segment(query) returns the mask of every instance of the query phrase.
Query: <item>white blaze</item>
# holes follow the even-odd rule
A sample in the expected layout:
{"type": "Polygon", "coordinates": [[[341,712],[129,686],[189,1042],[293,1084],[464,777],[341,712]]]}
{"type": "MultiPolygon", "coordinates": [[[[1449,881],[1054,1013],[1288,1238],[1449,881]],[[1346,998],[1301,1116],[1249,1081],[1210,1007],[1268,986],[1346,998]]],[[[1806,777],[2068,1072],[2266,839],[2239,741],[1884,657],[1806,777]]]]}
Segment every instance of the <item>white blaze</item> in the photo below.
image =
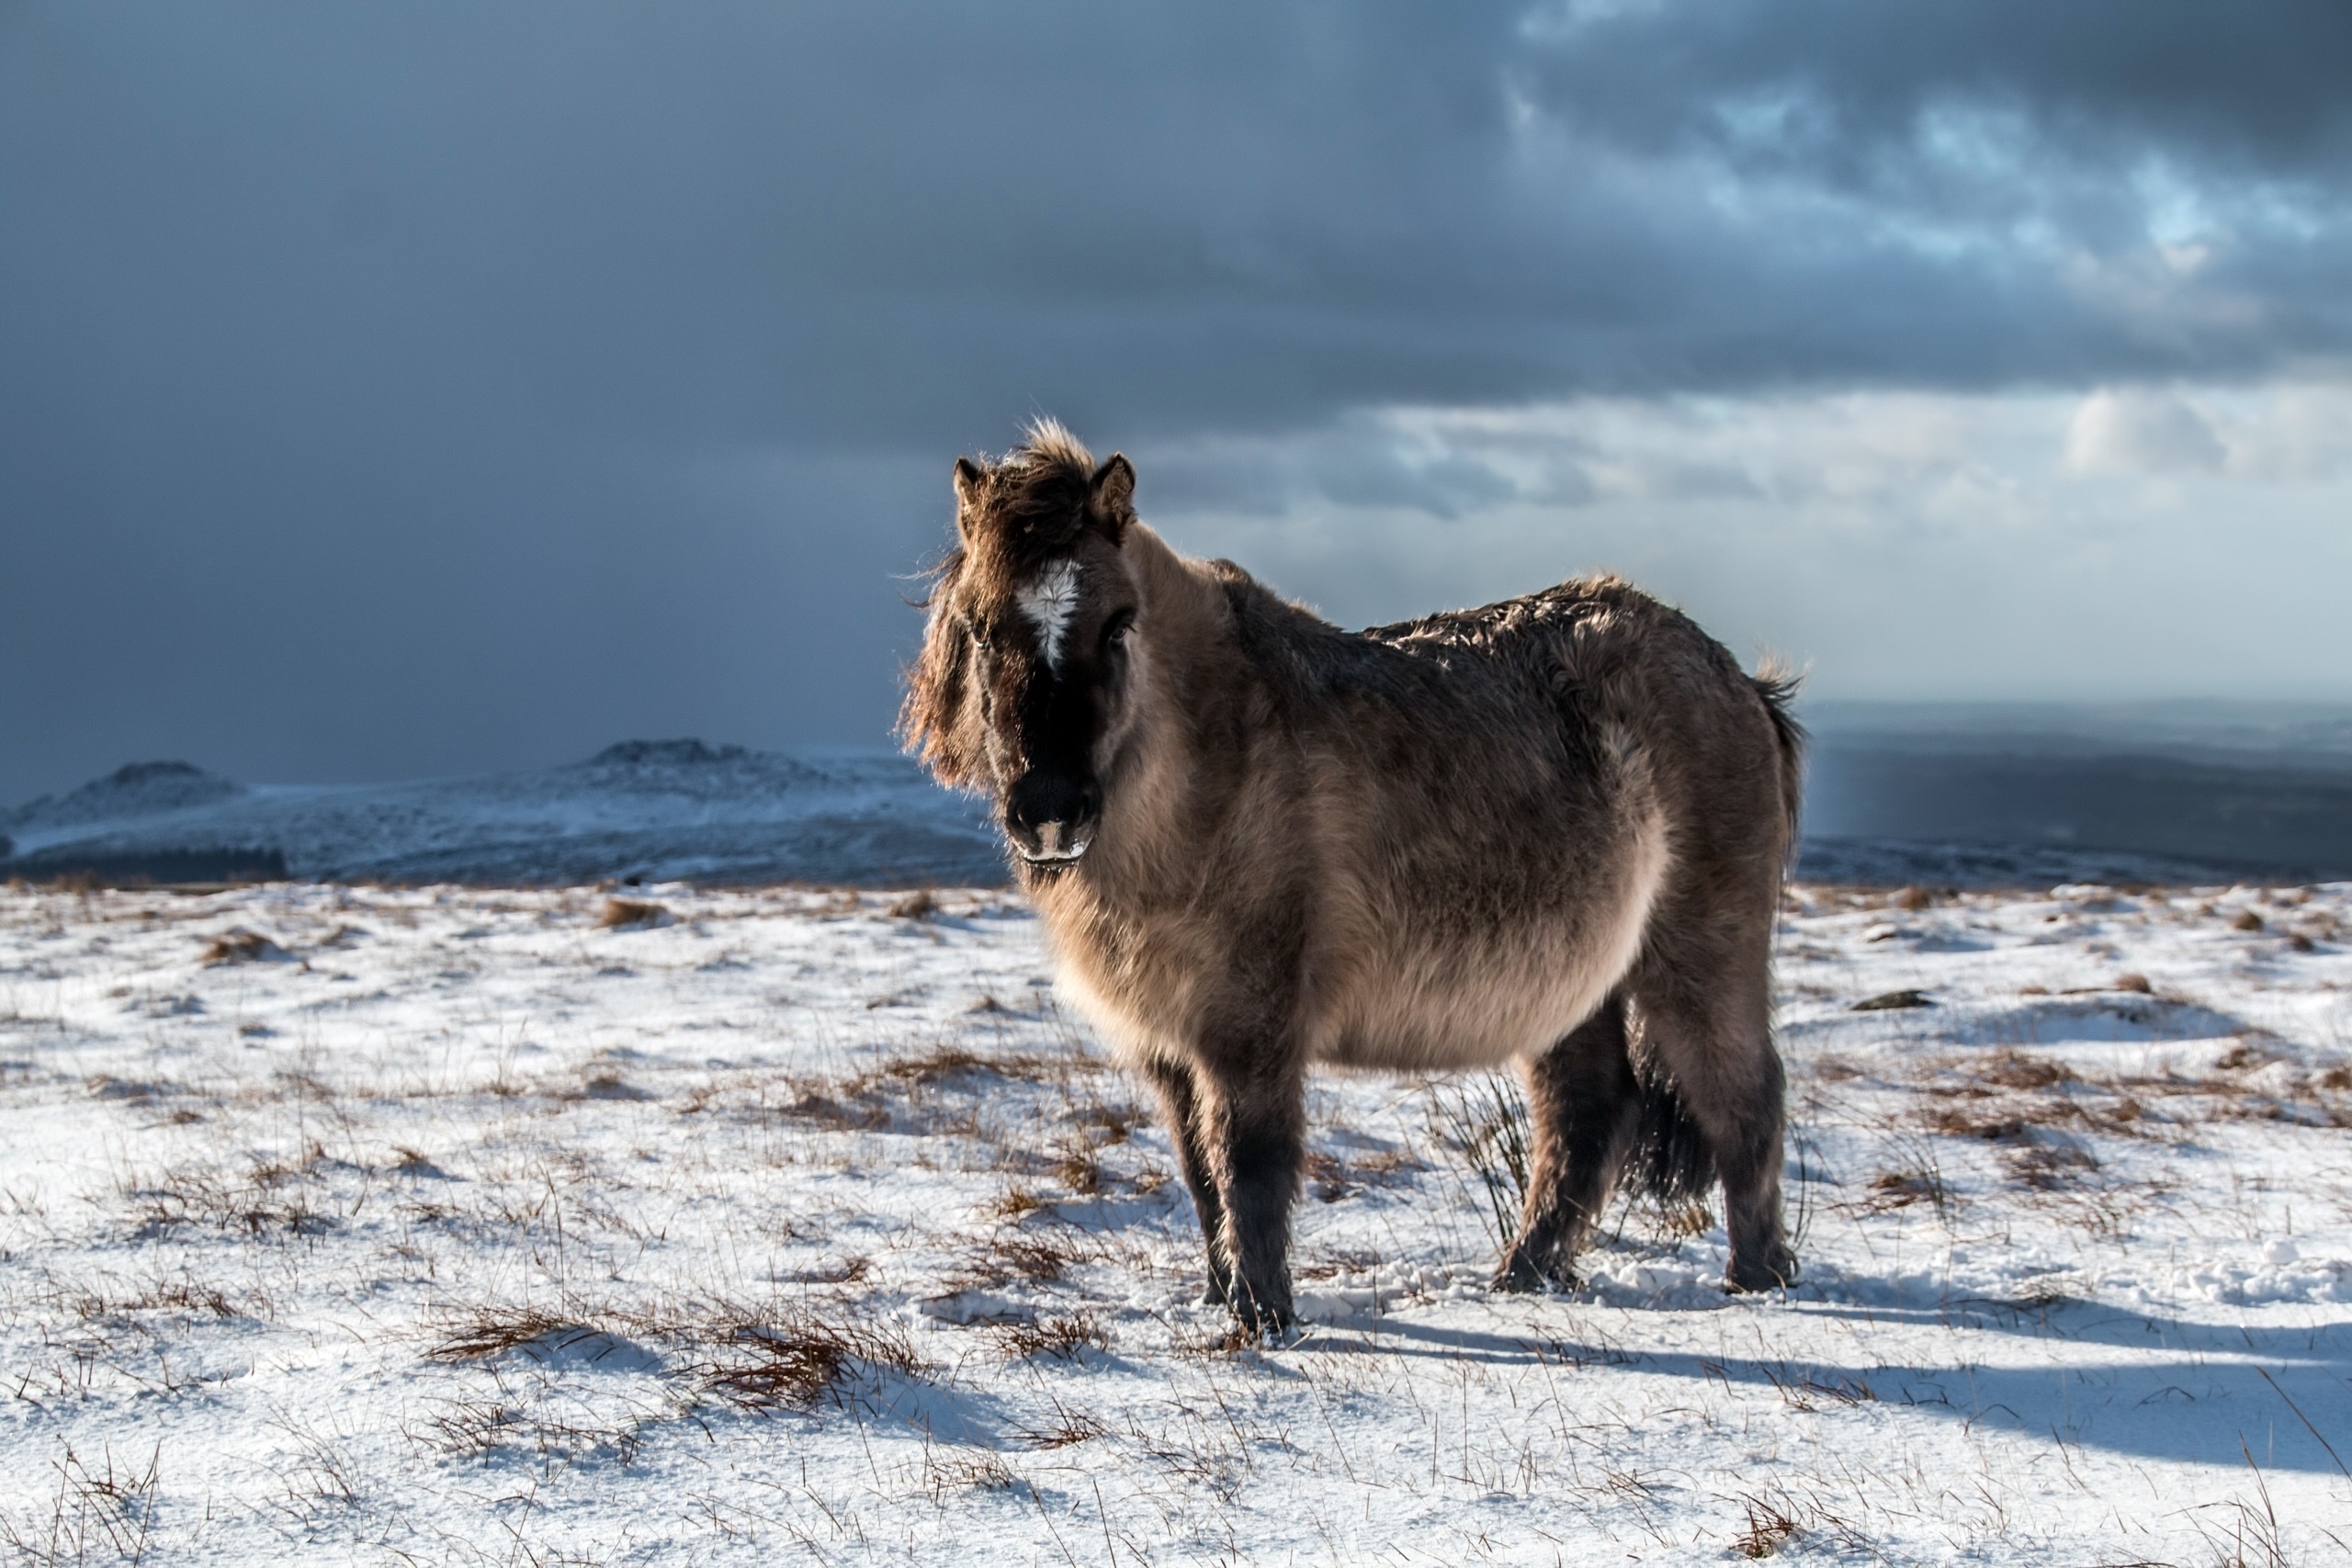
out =
{"type": "Polygon", "coordinates": [[[1050,670],[1057,674],[1062,646],[1068,625],[1078,605],[1080,571],[1077,563],[1064,559],[1046,568],[1015,595],[1017,605],[1036,629],[1042,650],[1050,670]]]}

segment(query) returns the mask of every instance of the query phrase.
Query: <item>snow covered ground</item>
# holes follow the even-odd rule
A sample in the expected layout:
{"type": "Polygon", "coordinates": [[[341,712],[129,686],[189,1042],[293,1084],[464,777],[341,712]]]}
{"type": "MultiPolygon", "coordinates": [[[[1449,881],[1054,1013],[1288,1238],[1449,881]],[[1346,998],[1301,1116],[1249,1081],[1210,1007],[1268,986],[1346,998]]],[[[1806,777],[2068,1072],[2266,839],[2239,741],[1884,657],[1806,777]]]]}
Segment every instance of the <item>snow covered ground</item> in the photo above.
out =
{"type": "Polygon", "coordinates": [[[1484,1083],[1322,1077],[1296,1254],[1312,1329],[1285,1348],[1235,1348],[1204,1308],[1194,1224],[1140,1091],[1055,1003],[1036,924],[1012,895],[631,890],[641,909],[588,892],[277,886],[212,895],[0,891],[0,1551],[28,1562],[591,1563],[1600,1562],[1789,1559],[1906,1563],[2329,1562],[2352,1556],[2352,888],[1896,897],[1808,886],[1792,893],[1781,964],[1805,1282],[1783,1298],[1722,1295],[1723,1235],[1705,1220],[1630,1209],[1574,1296],[1493,1298],[1484,1083]]]}

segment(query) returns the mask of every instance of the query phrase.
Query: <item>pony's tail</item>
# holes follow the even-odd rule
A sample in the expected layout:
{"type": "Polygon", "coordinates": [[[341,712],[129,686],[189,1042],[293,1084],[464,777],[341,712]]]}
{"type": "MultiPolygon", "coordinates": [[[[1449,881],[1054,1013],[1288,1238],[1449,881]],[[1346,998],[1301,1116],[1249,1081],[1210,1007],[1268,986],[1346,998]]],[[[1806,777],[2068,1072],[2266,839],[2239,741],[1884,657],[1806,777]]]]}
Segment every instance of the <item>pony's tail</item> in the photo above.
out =
{"type": "Polygon", "coordinates": [[[1805,675],[1774,658],[1767,658],[1750,679],[1772,725],[1778,753],[1781,788],[1787,836],[1787,858],[1792,864],[1798,847],[1804,750],[1809,737],[1794,715],[1792,705],[1805,675]]]}
{"type": "Polygon", "coordinates": [[[1679,1088],[1658,1062],[1637,1059],[1635,1066],[1640,1100],[1638,1129],[1629,1162],[1629,1173],[1639,1190],[1668,1206],[1683,1206],[1702,1201],[1716,1180],[1716,1167],[1713,1148],[1690,1110],[1679,1088]]]}

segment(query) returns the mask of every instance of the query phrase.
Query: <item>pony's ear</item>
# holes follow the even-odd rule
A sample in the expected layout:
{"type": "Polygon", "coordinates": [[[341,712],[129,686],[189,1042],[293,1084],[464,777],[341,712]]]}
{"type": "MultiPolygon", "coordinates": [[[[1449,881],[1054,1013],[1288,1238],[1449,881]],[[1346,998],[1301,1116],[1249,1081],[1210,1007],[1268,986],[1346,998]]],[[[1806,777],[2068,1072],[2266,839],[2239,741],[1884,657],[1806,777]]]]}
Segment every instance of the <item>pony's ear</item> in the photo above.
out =
{"type": "Polygon", "coordinates": [[[987,476],[983,470],[967,457],[958,457],[954,468],[954,485],[957,502],[957,525],[960,536],[969,543],[971,523],[981,503],[985,491],[987,476]]]}
{"type": "Polygon", "coordinates": [[[1135,520],[1132,499],[1136,478],[1132,466],[1123,454],[1114,453],[1096,468],[1091,482],[1091,511],[1114,546],[1121,542],[1127,525],[1135,520]]]}

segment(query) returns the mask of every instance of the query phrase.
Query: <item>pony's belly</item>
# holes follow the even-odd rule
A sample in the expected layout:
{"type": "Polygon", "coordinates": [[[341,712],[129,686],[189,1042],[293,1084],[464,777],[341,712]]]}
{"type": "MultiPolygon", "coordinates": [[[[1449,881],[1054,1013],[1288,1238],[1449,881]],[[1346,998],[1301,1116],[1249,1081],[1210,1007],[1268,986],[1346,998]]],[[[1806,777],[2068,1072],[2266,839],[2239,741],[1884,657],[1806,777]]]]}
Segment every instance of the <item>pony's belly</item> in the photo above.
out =
{"type": "Polygon", "coordinates": [[[1532,940],[1507,949],[1410,957],[1398,955],[1357,979],[1346,1010],[1316,1032],[1316,1058],[1334,1066],[1409,1071],[1487,1067],[1543,1052],[1592,1014],[1620,976],[1614,954],[1577,953],[1574,943],[1532,940]]]}

